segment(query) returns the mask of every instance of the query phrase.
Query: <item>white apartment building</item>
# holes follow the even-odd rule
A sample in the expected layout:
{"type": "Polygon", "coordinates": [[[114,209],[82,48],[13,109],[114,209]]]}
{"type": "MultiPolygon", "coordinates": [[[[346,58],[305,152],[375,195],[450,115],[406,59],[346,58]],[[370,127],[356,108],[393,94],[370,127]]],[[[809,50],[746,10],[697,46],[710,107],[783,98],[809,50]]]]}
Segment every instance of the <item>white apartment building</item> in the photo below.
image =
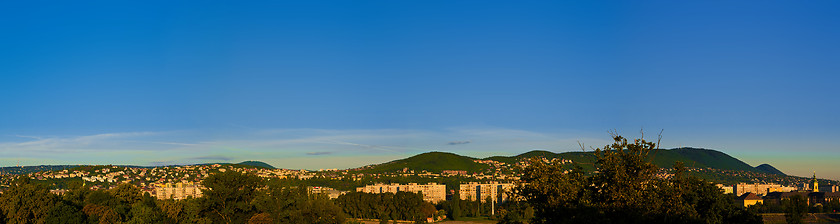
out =
{"type": "Polygon", "coordinates": [[[417,193],[421,193],[424,200],[430,202],[435,203],[446,200],[446,194],[445,185],[434,183],[429,183],[424,185],[420,185],[416,183],[410,183],[406,185],[398,184],[383,184],[379,184],[369,185],[362,187],[356,188],[357,192],[376,193],[396,193],[400,191],[410,192],[417,193]]]}
{"type": "Polygon", "coordinates": [[[748,193],[754,193],[760,196],[765,195],[772,192],[789,192],[797,190],[795,187],[790,187],[784,186],[777,184],[762,184],[754,183],[750,184],[746,183],[740,183],[732,186],[735,195],[742,195],[748,193]]]}
{"type": "Polygon", "coordinates": [[[500,183],[492,182],[484,184],[473,182],[465,184],[460,184],[459,194],[461,200],[480,200],[483,202],[488,202],[487,198],[490,197],[496,202],[508,200],[508,195],[504,192],[511,192],[515,185],[511,183],[500,183]]]}
{"type": "Polygon", "coordinates": [[[180,200],[185,199],[189,197],[196,198],[203,196],[201,186],[190,182],[186,183],[181,182],[176,184],[168,183],[162,184],[158,183],[152,184],[155,188],[155,192],[154,196],[158,199],[162,200],[171,198],[176,200],[180,200]]]}

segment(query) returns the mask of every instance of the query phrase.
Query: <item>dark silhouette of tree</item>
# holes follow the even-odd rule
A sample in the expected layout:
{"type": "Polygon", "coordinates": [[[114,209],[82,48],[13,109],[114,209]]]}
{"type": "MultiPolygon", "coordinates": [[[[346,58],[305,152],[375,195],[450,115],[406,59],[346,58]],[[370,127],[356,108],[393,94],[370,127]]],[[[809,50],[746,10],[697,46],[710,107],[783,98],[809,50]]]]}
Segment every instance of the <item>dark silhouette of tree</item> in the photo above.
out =
{"type": "Polygon", "coordinates": [[[527,202],[533,206],[535,215],[531,222],[536,224],[545,223],[585,222],[588,217],[596,215],[598,211],[590,205],[589,192],[586,188],[589,184],[580,166],[575,166],[568,170],[559,163],[544,163],[536,158],[533,158],[530,164],[523,172],[521,180],[527,184],[518,187],[517,191],[527,202]]]}
{"type": "Polygon", "coordinates": [[[804,223],[803,219],[804,219],[808,211],[808,206],[807,201],[808,199],[803,197],[799,195],[794,195],[788,199],[783,201],[785,212],[785,218],[787,223],[794,224],[804,223]]]}
{"type": "Polygon", "coordinates": [[[530,223],[538,224],[543,223],[761,223],[760,217],[732,203],[732,199],[725,195],[713,185],[695,177],[684,175],[685,170],[681,163],[675,164],[676,175],[669,179],[657,176],[659,168],[649,161],[657,149],[656,144],[639,138],[631,142],[620,136],[614,135],[614,143],[594,150],[596,171],[592,176],[586,176],[578,164],[566,165],[560,163],[544,162],[537,158],[531,159],[531,165],[524,170],[522,180],[525,184],[518,186],[516,192],[534,208],[534,215],[530,223]]]}
{"type": "Polygon", "coordinates": [[[459,191],[455,191],[455,192],[452,197],[452,200],[450,200],[451,207],[450,212],[451,210],[450,214],[449,214],[452,220],[456,220],[460,218],[462,214],[461,208],[460,205],[460,195],[459,191]]]}
{"type": "Polygon", "coordinates": [[[825,204],[825,212],[828,212],[835,213],[839,211],[840,211],[840,200],[832,200],[825,204]]]}

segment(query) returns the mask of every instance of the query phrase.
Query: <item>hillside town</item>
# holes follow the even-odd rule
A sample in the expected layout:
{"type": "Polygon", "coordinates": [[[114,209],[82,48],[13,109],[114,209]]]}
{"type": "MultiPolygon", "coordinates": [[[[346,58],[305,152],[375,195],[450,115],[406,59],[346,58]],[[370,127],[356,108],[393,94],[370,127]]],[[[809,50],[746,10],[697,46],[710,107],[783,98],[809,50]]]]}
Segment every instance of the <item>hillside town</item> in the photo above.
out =
{"type": "MultiPolygon", "coordinates": [[[[521,159],[515,163],[509,163],[493,160],[473,160],[474,163],[488,165],[489,169],[477,172],[471,172],[464,170],[444,170],[437,172],[405,168],[392,172],[361,172],[373,166],[343,170],[334,169],[313,171],[303,170],[278,169],[230,164],[215,164],[155,167],[103,166],[79,166],[73,168],[24,174],[33,179],[51,184],[53,193],[60,194],[66,191],[67,182],[77,181],[93,190],[100,189],[110,189],[122,183],[132,184],[158,199],[173,199],[177,200],[201,197],[205,187],[201,185],[202,181],[213,173],[234,172],[254,174],[267,180],[278,179],[286,179],[303,181],[312,180],[321,180],[327,183],[344,182],[354,186],[343,189],[337,189],[333,186],[316,185],[308,186],[311,193],[323,194],[333,199],[350,191],[373,193],[394,193],[402,191],[422,194],[425,201],[436,203],[450,199],[457,194],[461,200],[496,201],[508,201],[508,193],[515,187],[519,179],[517,171],[530,165],[531,160],[521,159]],[[442,179],[459,180],[457,185],[448,185],[443,182],[433,182],[442,179]],[[381,181],[401,178],[407,182],[400,183],[381,181]],[[414,180],[433,180],[427,183],[410,182],[414,180]]],[[[810,180],[805,181],[801,178],[777,175],[770,175],[751,172],[690,167],[686,171],[701,176],[724,176],[730,179],[742,180],[746,178],[755,181],[751,183],[743,182],[732,184],[716,183],[723,193],[736,195],[739,202],[746,206],[766,200],[776,200],[798,194],[816,201],[829,201],[837,199],[838,189],[837,182],[828,181],[819,187],[816,175],[810,180]]],[[[537,158],[542,162],[560,164],[572,164],[573,160],[558,158],[537,158]]],[[[15,174],[2,174],[1,190],[8,187],[15,174]]],[[[667,168],[660,168],[659,178],[671,178],[674,170],[667,168]]]]}

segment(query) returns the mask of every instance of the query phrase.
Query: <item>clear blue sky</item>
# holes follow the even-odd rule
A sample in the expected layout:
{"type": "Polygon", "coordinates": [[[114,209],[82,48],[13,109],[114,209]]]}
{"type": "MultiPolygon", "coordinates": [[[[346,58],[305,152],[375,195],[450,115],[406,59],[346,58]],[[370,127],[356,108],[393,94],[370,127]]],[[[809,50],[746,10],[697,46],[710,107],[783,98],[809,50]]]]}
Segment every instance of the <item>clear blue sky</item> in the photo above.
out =
{"type": "Polygon", "coordinates": [[[836,140],[840,123],[837,85],[840,81],[840,1],[659,1],[571,2],[537,1],[496,2],[406,1],[359,1],[137,2],[104,1],[96,2],[13,1],[0,4],[0,165],[102,163],[146,165],[217,161],[262,160],[284,168],[344,168],[382,162],[430,150],[448,151],[479,157],[496,154],[512,155],[535,149],[562,151],[577,150],[577,140],[596,147],[605,145],[613,128],[634,138],[643,127],[650,138],[663,128],[663,147],[691,146],[718,149],[754,165],[769,163],[788,173],[805,176],[815,171],[828,178],[840,179],[840,147],[836,140]]]}

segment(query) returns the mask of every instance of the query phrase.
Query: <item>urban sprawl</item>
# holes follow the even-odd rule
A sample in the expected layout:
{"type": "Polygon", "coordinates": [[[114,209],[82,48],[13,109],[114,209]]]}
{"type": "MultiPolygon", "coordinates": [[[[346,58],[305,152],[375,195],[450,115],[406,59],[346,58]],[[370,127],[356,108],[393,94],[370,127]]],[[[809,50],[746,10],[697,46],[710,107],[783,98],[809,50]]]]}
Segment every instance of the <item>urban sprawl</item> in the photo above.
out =
{"type": "MultiPolygon", "coordinates": [[[[202,191],[206,189],[201,185],[202,181],[213,173],[230,172],[251,173],[266,179],[291,179],[304,180],[315,178],[358,181],[365,178],[400,177],[413,176],[426,178],[463,177],[472,180],[481,180],[460,183],[457,189],[447,189],[447,185],[433,182],[425,183],[369,183],[355,188],[356,192],[377,193],[385,193],[410,192],[422,194],[425,201],[436,203],[446,200],[457,194],[461,200],[478,200],[482,202],[494,202],[507,201],[511,191],[517,185],[519,178],[515,172],[498,172],[506,167],[515,166],[521,168],[528,165],[525,160],[515,164],[506,164],[501,162],[485,160],[476,160],[473,162],[491,165],[498,171],[486,173],[472,173],[462,170],[444,170],[438,173],[410,170],[406,168],[398,172],[381,174],[352,172],[359,169],[341,170],[336,169],[315,171],[279,169],[223,164],[194,165],[155,167],[97,166],[80,166],[67,169],[35,172],[21,175],[27,175],[34,180],[52,182],[52,193],[61,195],[67,191],[66,184],[59,184],[79,179],[85,186],[94,190],[112,188],[122,183],[129,183],[137,186],[145,192],[158,199],[172,199],[177,200],[202,197],[202,191]]],[[[822,204],[840,199],[840,187],[833,185],[820,186],[815,174],[812,180],[796,186],[784,186],[780,184],[764,183],[741,183],[732,185],[716,184],[725,193],[732,193],[736,198],[736,202],[748,206],[759,203],[770,204],[779,204],[783,200],[797,195],[808,199],[808,205],[822,204]]],[[[324,186],[308,186],[310,193],[326,195],[333,199],[348,192],[324,186]]],[[[0,184],[0,194],[18,175],[0,173],[2,180],[0,184]]],[[[658,175],[662,178],[668,178],[673,175],[664,170],[658,175]]],[[[551,162],[571,163],[571,160],[558,160],[551,162]]]]}

